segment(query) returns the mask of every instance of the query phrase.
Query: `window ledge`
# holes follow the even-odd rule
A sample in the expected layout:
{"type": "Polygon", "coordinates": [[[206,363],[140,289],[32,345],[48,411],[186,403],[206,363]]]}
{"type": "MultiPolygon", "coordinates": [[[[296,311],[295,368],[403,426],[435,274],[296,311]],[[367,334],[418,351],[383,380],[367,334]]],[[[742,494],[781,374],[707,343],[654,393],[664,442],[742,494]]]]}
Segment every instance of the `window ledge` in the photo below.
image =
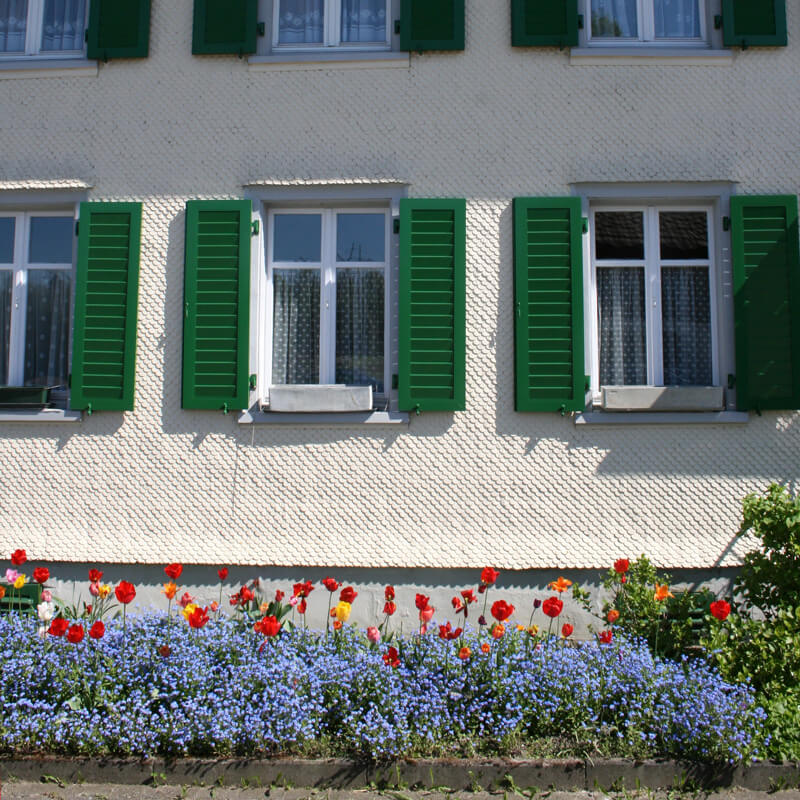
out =
{"type": "Polygon", "coordinates": [[[595,46],[572,48],[570,52],[570,63],[577,65],[629,65],[634,64],[660,66],[672,65],[677,66],[697,65],[708,66],[731,66],[735,57],[732,50],[724,50],[704,48],[650,47],[624,47],[601,47],[595,46]]]}
{"type": "Polygon", "coordinates": [[[22,58],[18,59],[0,60],[0,79],[28,78],[49,77],[96,77],[98,73],[98,62],[81,59],[63,59],[22,58]]]}
{"type": "Polygon", "coordinates": [[[237,421],[240,424],[261,424],[302,426],[309,425],[325,426],[336,425],[352,425],[356,426],[364,424],[383,425],[408,425],[409,420],[408,413],[379,411],[335,413],[294,413],[274,412],[251,409],[242,412],[237,421]]]}
{"type": "Polygon", "coordinates": [[[0,410],[0,423],[8,422],[21,423],[76,423],[82,421],[82,412],[78,411],[57,409],[43,409],[38,411],[18,410],[0,410]]]}
{"type": "Polygon", "coordinates": [[[338,69],[385,68],[408,68],[410,64],[410,53],[402,52],[361,51],[361,52],[297,53],[262,56],[251,56],[248,60],[249,71],[277,71],[322,70],[334,67],[338,69]]]}
{"type": "Polygon", "coordinates": [[[683,424],[743,424],[749,422],[749,414],[745,412],[724,411],[718,412],[614,412],[592,411],[577,414],[574,419],[575,425],[637,425],[666,424],[670,425],[683,424]]]}

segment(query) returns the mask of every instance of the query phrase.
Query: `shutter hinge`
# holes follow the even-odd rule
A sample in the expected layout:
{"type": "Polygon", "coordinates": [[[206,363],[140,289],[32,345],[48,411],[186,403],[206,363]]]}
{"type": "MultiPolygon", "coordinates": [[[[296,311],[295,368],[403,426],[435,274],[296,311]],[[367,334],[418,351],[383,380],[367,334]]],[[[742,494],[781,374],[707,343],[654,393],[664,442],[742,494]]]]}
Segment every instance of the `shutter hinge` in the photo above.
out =
{"type": "Polygon", "coordinates": [[[584,27],[584,15],[579,13],[578,18],[578,29],[583,31],[584,27]]]}
{"type": "Polygon", "coordinates": [[[518,319],[521,315],[521,302],[518,300],[516,303],[516,312],[518,319]]]}
{"type": "Polygon", "coordinates": [[[189,302],[187,301],[186,300],[185,305],[184,314],[186,319],[190,318],[189,317],[189,302]]]}
{"type": "Polygon", "coordinates": [[[719,30],[723,28],[723,19],[722,15],[714,15],[714,29],[719,30]]]}
{"type": "Polygon", "coordinates": [[[266,30],[265,26],[265,22],[258,22],[257,25],[257,35],[262,37],[265,36],[266,30]]]}
{"type": "Polygon", "coordinates": [[[395,35],[399,35],[401,31],[401,22],[399,19],[394,21],[394,31],[395,35]]]}
{"type": "Polygon", "coordinates": [[[730,231],[731,227],[731,218],[728,216],[723,216],[722,221],[722,227],[724,232],[730,231]]]}
{"type": "Polygon", "coordinates": [[[88,26],[84,34],[84,40],[87,44],[89,40],[89,31],[88,26]]]}
{"type": "Polygon", "coordinates": [[[248,387],[250,391],[255,391],[257,387],[257,375],[252,373],[249,377],[248,387]]]}
{"type": "Polygon", "coordinates": [[[589,230],[589,221],[588,217],[582,217],[582,233],[584,234],[588,234],[589,230]]]}
{"type": "Polygon", "coordinates": [[[91,416],[93,413],[93,409],[92,404],[91,402],[87,404],[87,414],[91,416]]]}
{"type": "Polygon", "coordinates": [[[399,375],[395,373],[396,374],[392,374],[391,387],[394,391],[395,390],[399,389],[399,375]]]}
{"type": "Polygon", "coordinates": [[[417,403],[414,407],[414,409],[416,416],[420,416],[421,412],[421,408],[419,403],[417,403]]]}
{"type": "Polygon", "coordinates": [[[70,372],[67,377],[67,385],[71,390],[72,384],[72,375],[70,372]]]}
{"type": "Polygon", "coordinates": [[[229,407],[227,402],[225,402],[222,407],[222,411],[225,416],[229,413],[229,407]]]}
{"type": "Polygon", "coordinates": [[[260,231],[260,224],[259,220],[253,220],[251,223],[252,236],[258,236],[260,231]]]}
{"type": "Polygon", "coordinates": [[[727,379],[727,388],[731,390],[735,388],[736,382],[736,376],[733,374],[728,374],[727,379]]]}
{"type": "Polygon", "coordinates": [[[590,391],[591,387],[591,376],[585,374],[584,379],[584,392],[586,392],[590,391]]]}
{"type": "Polygon", "coordinates": [[[399,234],[400,232],[400,219],[396,217],[393,221],[393,233],[395,234],[399,234]]]}
{"type": "Polygon", "coordinates": [[[560,407],[560,414],[563,418],[564,417],[566,416],[566,406],[567,405],[563,404],[560,407]]]}
{"type": "Polygon", "coordinates": [[[75,235],[78,236],[79,234],[79,220],[76,220],[75,225],[75,235]]]}

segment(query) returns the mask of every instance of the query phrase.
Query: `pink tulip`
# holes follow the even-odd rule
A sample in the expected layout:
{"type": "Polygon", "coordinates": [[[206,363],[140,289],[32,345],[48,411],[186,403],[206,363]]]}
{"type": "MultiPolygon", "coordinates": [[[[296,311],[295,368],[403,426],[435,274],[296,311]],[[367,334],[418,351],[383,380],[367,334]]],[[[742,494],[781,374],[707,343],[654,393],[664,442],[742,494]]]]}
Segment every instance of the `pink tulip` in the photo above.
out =
{"type": "Polygon", "coordinates": [[[381,636],[380,632],[377,627],[371,626],[367,628],[366,634],[369,641],[375,644],[381,641],[381,636]]]}
{"type": "Polygon", "coordinates": [[[99,596],[99,583],[95,582],[91,582],[89,587],[89,591],[91,595],[95,597],[99,596]]]}

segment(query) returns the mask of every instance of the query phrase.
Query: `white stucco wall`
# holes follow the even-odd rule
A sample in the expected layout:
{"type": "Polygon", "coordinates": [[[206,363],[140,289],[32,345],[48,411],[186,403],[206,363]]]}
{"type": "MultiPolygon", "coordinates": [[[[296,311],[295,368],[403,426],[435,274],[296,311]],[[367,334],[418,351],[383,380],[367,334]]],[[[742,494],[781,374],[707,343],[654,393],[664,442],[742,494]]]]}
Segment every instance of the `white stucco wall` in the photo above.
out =
{"type": "Polygon", "coordinates": [[[706,567],[736,563],[739,498],[775,480],[797,488],[800,472],[800,413],[766,413],[741,425],[576,426],[570,417],[514,412],[512,197],[568,195],[574,182],[738,182],[737,193],[799,193],[800,183],[800,5],[792,0],[788,6],[789,48],[740,51],[725,65],[571,65],[568,51],[511,49],[509,4],[503,0],[467,0],[467,44],[465,53],[412,55],[409,68],[257,71],[236,57],[191,56],[191,0],[154,0],[149,59],[101,64],[97,76],[0,77],[0,190],[57,180],[87,182],[91,200],[135,200],[144,203],[135,412],[86,415],[80,424],[0,424],[0,553],[23,545],[38,560],[418,567],[597,567],[642,551],[666,567],[706,567]],[[193,198],[242,197],[249,182],[403,180],[411,197],[467,198],[467,411],[413,416],[408,427],[239,426],[234,415],[180,410],[185,201],[193,198]]]}

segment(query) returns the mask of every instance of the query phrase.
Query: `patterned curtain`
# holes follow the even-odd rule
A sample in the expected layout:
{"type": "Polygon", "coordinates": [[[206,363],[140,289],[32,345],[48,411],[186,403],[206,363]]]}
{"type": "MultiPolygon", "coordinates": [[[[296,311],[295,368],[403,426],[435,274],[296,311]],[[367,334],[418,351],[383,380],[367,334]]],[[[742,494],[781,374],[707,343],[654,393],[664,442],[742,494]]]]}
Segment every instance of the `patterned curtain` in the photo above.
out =
{"type": "Polygon", "coordinates": [[[8,379],[9,346],[10,342],[11,310],[13,279],[13,273],[9,270],[0,270],[0,385],[7,385],[8,379]]]}
{"type": "Polygon", "coordinates": [[[71,275],[69,270],[37,270],[28,270],[24,376],[24,385],[57,386],[66,385],[68,373],[69,314],[71,290],[71,275]]]}
{"type": "Polygon", "coordinates": [[[41,51],[57,51],[82,50],[84,41],[84,35],[86,16],[86,0],[46,0],[44,8],[44,14],[41,51]]]}
{"type": "Polygon", "coordinates": [[[701,34],[699,6],[698,0],[654,0],[655,24],[655,38],[699,38],[701,34]]]}
{"type": "Polygon", "coordinates": [[[591,31],[593,37],[624,38],[638,38],[637,7],[637,0],[591,0],[591,31]]]}
{"type": "Polygon", "coordinates": [[[27,0],[0,0],[0,52],[10,53],[17,52],[24,53],[26,36],[27,20],[27,0]]]}
{"type": "Polygon", "coordinates": [[[712,384],[711,329],[708,267],[663,267],[661,273],[664,384],[680,386],[707,386],[712,384]]]}
{"type": "Polygon", "coordinates": [[[600,385],[643,385],[647,383],[646,328],[644,284],[644,269],[640,267],[610,268],[597,268],[600,351],[600,385]]]}
{"type": "Polygon", "coordinates": [[[324,0],[278,0],[280,4],[279,17],[279,29],[278,40],[280,44],[315,44],[323,42],[324,20],[324,0]]]}
{"type": "Polygon", "coordinates": [[[342,0],[341,11],[341,42],[386,42],[386,0],[342,0]]]}
{"type": "Polygon", "coordinates": [[[274,298],[272,384],[319,384],[320,311],[320,270],[304,269],[276,270],[273,274],[274,298]]]}
{"type": "Polygon", "coordinates": [[[371,385],[376,393],[384,392],[384,270],[350,268],[337,270],[336,297],[336,382],[361,386],[371,385]]]}

